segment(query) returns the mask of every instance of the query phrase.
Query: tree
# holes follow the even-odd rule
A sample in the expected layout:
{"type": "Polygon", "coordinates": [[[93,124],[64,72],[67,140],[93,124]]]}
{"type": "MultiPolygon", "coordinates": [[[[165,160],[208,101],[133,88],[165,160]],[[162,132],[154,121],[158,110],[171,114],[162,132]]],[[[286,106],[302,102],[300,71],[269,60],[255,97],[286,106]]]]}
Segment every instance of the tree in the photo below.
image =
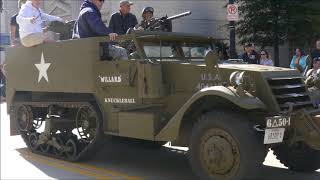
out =
{"type": "Polygon", "coordinates": [[[291,41],[296,42],[297,44],[305,46],[307,42],[314,40],[319,35],[320,23],[319,19],[320,13],[320,4],[319,0],[236,0],[240,4],[239,8],[239,12],[242,19],[237,24],[237,33],[240,39],[240,43],[243,44],[247,42],[253,42],[261,47],[270,46],[274,47],[275,65],[279,66],[279,46],[286,42],[291,41]]]}
{"type": "Polygon", "coordinates": [[[309,49],[314,46],[315,38],[319,38],[320,32],[320,19],[319,21],[320,15],[320,1],[310,0],[306,0],[308,1],[304,1],[304,3],[297,7],[294,7],[290,12],[288,21],[289,21],[288,37],[288,41],[291,48],[292,49],[296,47],[301,47],[305,49],[309,49]],[[300,12],[301,13],[296,13],[296,11],[300,12]]]}

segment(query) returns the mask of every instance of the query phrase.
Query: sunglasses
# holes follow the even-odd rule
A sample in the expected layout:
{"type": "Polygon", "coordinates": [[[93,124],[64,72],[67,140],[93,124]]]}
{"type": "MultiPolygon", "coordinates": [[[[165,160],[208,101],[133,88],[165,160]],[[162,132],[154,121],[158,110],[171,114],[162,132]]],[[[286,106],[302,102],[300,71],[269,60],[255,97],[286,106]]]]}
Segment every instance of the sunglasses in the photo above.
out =
{"type": "Polygon", "coordinates": [[[106,0],[99,0],[100,2],[104,2],[106,0]]]}
{"type": "Polygon", "coordinates": [[[267,55],[263,53],[262,53],[259,55],[267,55]]]}

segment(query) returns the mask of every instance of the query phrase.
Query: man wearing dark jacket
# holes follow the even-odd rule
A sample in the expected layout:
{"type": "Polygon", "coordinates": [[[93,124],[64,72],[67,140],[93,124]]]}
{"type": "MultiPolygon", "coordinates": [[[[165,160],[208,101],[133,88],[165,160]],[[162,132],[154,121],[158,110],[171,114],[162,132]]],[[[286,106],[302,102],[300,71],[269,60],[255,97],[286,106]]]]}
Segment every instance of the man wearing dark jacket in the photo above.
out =
{"type": "Polygon", "coordinates": [[[240,59],[243,59],[243,61],[248,63],[249,64],[260,64],[260,59],[259,55],[254,49],[254,48],[253,44],[249,43],[247,44],[246,44],[244,48],[244,52],[240,55],[240,59]]]}
{"type": "MultiPolygon", "coordinates": [[[[80,9],[80,13],[76,22],[74,26],[73,33],[73,38],[85,38],[94,37],[105,36],[109,36],[111,41],[114,41],[118,35],[118,34],[114,33],[107,27],[105,25],[102,20],[100,11],[104,2],[104,0],[85,0],[80,9]]],[[[123,59],[127,60],[129,58],[125,49],[121,47],[108,44],[109,51],[109,55],[115,59],[123,59]]]]}
{"type": "Polygon", "coordinates": [[[136,16],[131,13],[130,14],[131,5],[133,5],[133,3],[127,0],[121,0],[120,3],[120,8],[119,12],[112,14],[109,24],[109,28],[113,31],[112,32],[116,33],[120,35],[126,34],[127,30],[130,28],[134,28],[138,23],[136,16]]]}

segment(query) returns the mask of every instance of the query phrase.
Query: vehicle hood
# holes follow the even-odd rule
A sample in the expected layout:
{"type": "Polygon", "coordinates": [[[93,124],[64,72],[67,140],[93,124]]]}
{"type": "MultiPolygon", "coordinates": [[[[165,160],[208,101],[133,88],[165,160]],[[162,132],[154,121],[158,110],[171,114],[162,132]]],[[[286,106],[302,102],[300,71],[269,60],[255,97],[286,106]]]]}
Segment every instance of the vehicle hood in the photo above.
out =
{"type": "Polygon", "coordinates": [[[220,67],[218,68],[225,69],[231,71],[244,71],[248,72],[257,73],[263,74],[263,76],[274,77],[284,76],[288,77],[293,76],[302,76],[299,72],[293,69],[286,68],[280,67],[269,66],[250,64],[222,64],[218,66],[220,67]]]}

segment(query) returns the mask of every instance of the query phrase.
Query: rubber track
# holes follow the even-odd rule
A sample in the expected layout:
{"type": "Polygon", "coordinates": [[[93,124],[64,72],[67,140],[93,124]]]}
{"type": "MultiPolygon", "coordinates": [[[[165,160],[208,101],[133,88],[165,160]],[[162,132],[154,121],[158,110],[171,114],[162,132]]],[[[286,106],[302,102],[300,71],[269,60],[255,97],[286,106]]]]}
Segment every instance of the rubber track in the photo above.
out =
{"type": "MultiPolygon", "coordinates": [[[[103,143],[104,145],[105,136],[103,133],[103,121],[102,116],[98,108],[98,106],[93,103],[85,102],[80,105],[82,106],[84,105],[92,107],[96,112],[98,116],[97,124],[96,137],[95,139],[82,149],[80,153],[75,157],[71,159],[65,157],[65,156],[61,157],[51,153],[46,153],[39,151],[41,150],[34,151],[31,149],[29,141],[29,134],[30,134],[36,131],[25,132],[21,131],[20,131],[22,139],[23,139],[25,143],[32,152],[38,154],[54,158],[73,162],[78,161],[82,161],[87,160],[93,156],[101,149],[102,149],[103,143]]],[[[79,106],[79,103],[72,105],[74,104],[66,103],[59,103],[59,106],[63,104],[68,106],[69,107],[75,107],[79,106]]],[[[13,113],[14,117],[14,120],[16,120],[16,113],[13,113]]],[[[30,103],[26,103],[25,105],[27,105],[30,103]]],[[[18,103],[20,104],[24,104],[25,103],[18,103]]],[[[55,104],[53,103],[47,103],[50,104],[55,104]]],[[[78,147],[79,149],[79,145],[78,143],[78,147]]]]}

